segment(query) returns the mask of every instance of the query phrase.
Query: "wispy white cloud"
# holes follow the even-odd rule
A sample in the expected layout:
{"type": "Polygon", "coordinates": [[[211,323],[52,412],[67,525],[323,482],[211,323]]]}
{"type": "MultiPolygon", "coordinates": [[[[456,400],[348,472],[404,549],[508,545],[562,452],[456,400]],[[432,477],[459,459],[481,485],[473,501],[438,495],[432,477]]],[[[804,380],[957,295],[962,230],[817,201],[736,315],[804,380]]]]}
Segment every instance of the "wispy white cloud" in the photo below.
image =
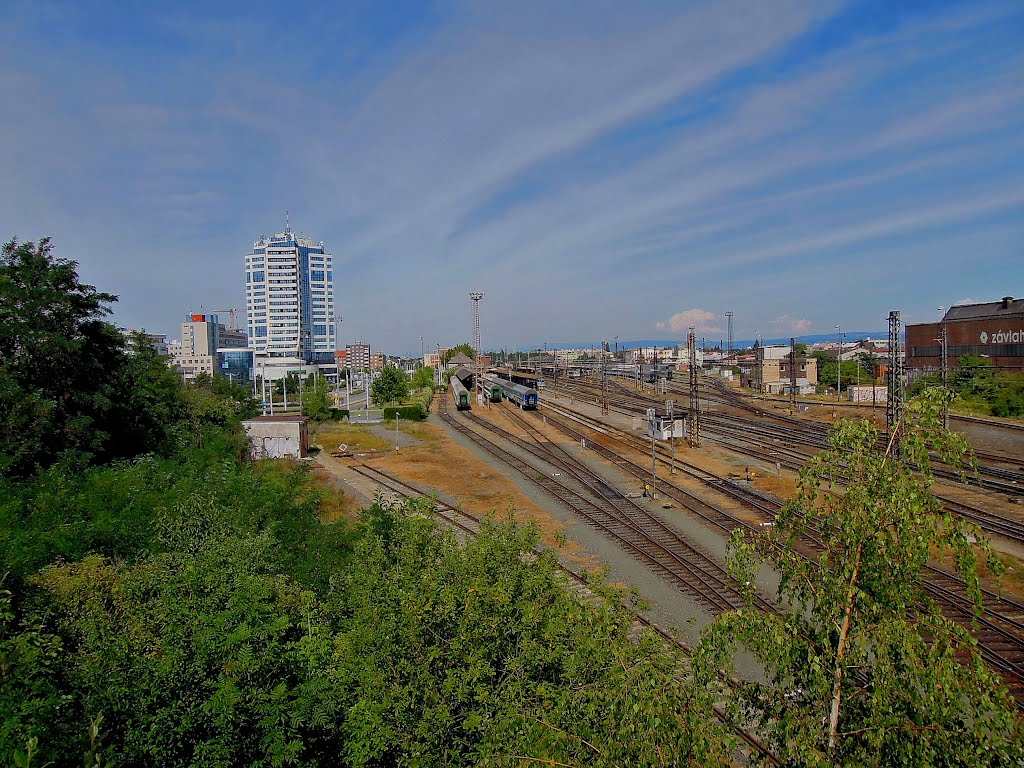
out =
{"type": "MultiPolygon", "coordinates": [[[[999,19],[1016,13],[1011,6],[983,3],[964,10],[919,11],[881,31],[861,35],[844,15],[845,42],[804,39],[818,22],[857,8],[799,0],[769,4],[732,0],[667,11],[653,6],[613,6],[585,14],[570,4],[489,8],[452,5],[369,66],[356,66],[333,41],[348,22],[318,10],[317,72],[253,54],[280,34],[288,45],[310,38],[308,28],[282,29],[255,15],[238,27],[223,19],[183,20],[168,10],[157,28],[181,37],[184,54],[136,72],[88,45],[62,53],[77,66],[25,67],[14,53],[0,53],[0,87],[39,119],[0,125],[0,160],[9,181],[0,201],[13,218],[56,221],[83,246],[77,257],[108,272],[127,296],[151,291],[130,310],[178,315],[189,303],[230,301],[241,292],[239,256],[253,237],[276,226],[287,207],[300,227],[325,240],[337,256],[343,336],[392,333],[377,344],[398,345],[412,326],[445,342],[467,336],[466,289],[487,289],[484,326],[510,344],[546,338],[679,333],[692,323],[710,335],[722,333],[722,319],[674,311],[691,303],[737,310],[737,325],[808,333],[827,292],[829,309],[868,329],[897,299],[842,290],[844,268],[858,261],[924,261],[925,243],[944,264],[957,263],[953,249],[989,249],[1007,274],[1013,255],[1005,243],[1022,239],[1024,94],[1019,85],[1020,60],[995,48],[1014,49],[999,19]],[[156,295],[146,286],[151,272],[105,242],[114,225],[126,252],[176,267],[156,295]]],[[[929,292],[993,292],[979,272],[959,280],[947,271],[901,288],[934,308],[929,292]]]]}

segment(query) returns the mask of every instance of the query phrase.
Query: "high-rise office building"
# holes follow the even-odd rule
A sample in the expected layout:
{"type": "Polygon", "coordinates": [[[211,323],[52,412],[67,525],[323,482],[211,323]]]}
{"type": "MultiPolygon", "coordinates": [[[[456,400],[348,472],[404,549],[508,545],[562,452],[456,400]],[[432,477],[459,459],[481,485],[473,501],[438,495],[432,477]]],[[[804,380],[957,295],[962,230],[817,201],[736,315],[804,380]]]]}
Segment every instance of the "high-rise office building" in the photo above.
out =
{"type": "Polygon", "coordinates": [[[252,252],[245,257],[246,295],[249,341],[258,360],[264,360],[267,366],[274,364],[333,362],[335,349],[333,270],[333,256],[326,252],[323,242],[315,242],[289,228],[271,237],[263,236],[253,244],[252,252]]]}

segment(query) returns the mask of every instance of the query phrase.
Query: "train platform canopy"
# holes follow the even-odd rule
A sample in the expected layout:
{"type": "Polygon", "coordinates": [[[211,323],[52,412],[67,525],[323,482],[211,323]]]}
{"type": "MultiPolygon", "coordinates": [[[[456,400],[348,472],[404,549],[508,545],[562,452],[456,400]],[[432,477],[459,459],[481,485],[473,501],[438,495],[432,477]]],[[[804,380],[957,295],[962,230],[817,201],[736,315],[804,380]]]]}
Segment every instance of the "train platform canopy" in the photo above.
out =
{"type": "Polygon", "coordinates": [[[464,366],[460,366],[451,374],[459,379],[464,385],[473,379],[473,372],[464,366]]]}
{"type": "Polygon", "coordinates": [[[540,378],[537,374],[530,372],[513,369],[503,368],[490,368],[488,372],[503,378],[513,380],[519,379],[535,381],[540,378]]]}

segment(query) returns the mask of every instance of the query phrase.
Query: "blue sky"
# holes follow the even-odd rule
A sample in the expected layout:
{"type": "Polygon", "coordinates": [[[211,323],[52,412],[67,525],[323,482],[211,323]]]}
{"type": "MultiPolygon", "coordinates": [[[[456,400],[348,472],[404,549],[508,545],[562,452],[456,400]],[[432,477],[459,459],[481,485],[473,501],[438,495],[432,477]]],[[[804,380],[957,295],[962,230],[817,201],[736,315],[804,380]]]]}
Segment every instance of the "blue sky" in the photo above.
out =
{"type": "Polygon", "coordinates": [[[889,309],[901,309],[907,323],[934,320],[939,305],[1024,295],[1024,11],[1019,2],[906,3],[779,0],[681,2],[249,3],[212,9],[205,3],[8,2],[0,32],[0,92],[7,109],[0,131],[0,235],[27,240],[53,235],[59,255],[79,261],[84,279],[120,295],[117,322],[172,334],[186,311],[244,305],[242,259],[256,237],[282,229],[287,209],[294,227],[325,243],[334,256],[342,341],[358,338],[397,353],[471,337],[471,289],[487,292],[481,307],[484,347],[603,338],[680,340],[691,323],[709,339],[723,336],[726,311],[734,311],[736,338],[831,332],[832,327],[882,329],[889,309]]]}

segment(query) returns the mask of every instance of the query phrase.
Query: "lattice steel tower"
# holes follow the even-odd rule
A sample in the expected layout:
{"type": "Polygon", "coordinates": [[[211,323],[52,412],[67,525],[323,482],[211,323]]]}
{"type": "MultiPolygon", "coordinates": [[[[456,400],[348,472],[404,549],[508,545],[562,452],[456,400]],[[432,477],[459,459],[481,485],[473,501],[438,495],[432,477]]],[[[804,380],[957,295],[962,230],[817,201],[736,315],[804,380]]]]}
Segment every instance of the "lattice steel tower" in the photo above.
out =
{"type": "Polygon", "coordinates": [[[727,317],[728,333],[727,361],[732,362],[734,361],[734,344],[733,321],[734,311],[728,311],[724,313],[727,317]]]}
{"type": "Polygon", "coordinates": [[[689,427],[688,434],[690,447],[700,447],[699,400],[697,364],[695,334],[691,326],[687,339],[689,358],[689,427]]]}
{"type": "Polygon", "coordinates": [[[474,381],[474,391],[480,391],[481,368],[480,364],[481,352],[481,342],[480,321],[479,302],[483,299],[485,294],[482,292],[471,292],[469,296],[473,302],[474,344],[474,350],[475,354],[473,363],[474,381]]]}
{"type": "Polygon", "coordinates": [[[891,437],[895,434],[894,445],[898,446],[899,440],[898,432],[903,431],[904,381],[904,364],[901,346],[901,328],[900,311],[894,310],[889,312],[889,369],[887,377],[888,388],[887,409],[887,429],[891,437]]]}

